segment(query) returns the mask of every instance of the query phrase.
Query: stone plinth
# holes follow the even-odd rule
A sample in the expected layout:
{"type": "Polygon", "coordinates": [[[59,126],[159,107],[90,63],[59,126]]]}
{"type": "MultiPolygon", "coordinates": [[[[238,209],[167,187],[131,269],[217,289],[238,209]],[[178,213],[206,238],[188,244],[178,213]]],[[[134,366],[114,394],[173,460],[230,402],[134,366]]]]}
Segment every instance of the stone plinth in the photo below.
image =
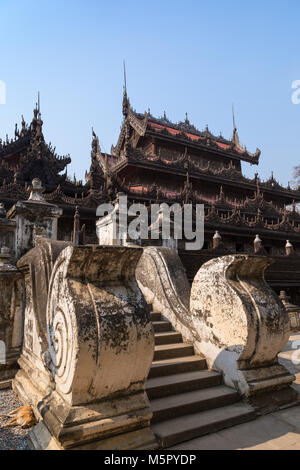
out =
{"type": "Polygon", "coordinates": [[[23,337],[23,280],[21,274],[16,267],[9,263],[10,259],[10,251],[7,247],[2,247],[0,255],[0,341],[2,356],[0,359],[0,389],[11,385],[11,381],[17,372],[18,368],[17,361],[20,355],[20,351],[23,337]]]}
{"type": "Polygon", "coordinates": [[[57,222],[62,213],[62,209],[55,205],[47,203],[42,196],[42,189],[40,180],[36,179],[32,181],[32,191],[28,200],[26,201],[19,201],[11,208],[7,214],[7,218],[14,221],[16,225],[15,238],[15,247],[14,247],[16,259],[18,259],[35,246],[35,237],[40,236],[53,240],[57,240],[57,222]]]}

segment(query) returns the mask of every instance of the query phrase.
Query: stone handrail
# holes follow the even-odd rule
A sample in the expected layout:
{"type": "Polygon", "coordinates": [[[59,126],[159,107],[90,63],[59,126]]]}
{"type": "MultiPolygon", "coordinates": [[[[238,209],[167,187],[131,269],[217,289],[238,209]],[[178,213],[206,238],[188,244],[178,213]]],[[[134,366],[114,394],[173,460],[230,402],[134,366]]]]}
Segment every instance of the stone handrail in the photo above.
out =
{"type": "Polygon", "coordinates": [[[172,324],[176,331],[181,332],[185,341],[193,344],[196,353],[204,355],[210,368],[222,372],[226,384],[248,397],[259,392],[285,388],[294,380],[294,376],[278,363],[278,355],[287,343],[290,332],[289,317],[280,299],[264,280],[264,271],[272,262],[270,258],[264,256],[230,255],[210,260],[200,268],[192,284],[191,295],[184,269],[176,252],[167,248],[150,247],[145,249],[137,268],[136,274],[139,285],[148,303],[152,304],[154,309],[160,311],[172,324]]]}
{"type": "Polygon", "coordinates": [[[172,324],[175,329],[181,333],[185,341],[192,343],[194,342],[194,334],[189,310],[190,292],[190,286],[183,266],[176,252],[170,248],[164,247],[146,247],[137,267],[136,275],[139,286],[148,304],[151,304],[154,310],[162,313],[172,324]]]}

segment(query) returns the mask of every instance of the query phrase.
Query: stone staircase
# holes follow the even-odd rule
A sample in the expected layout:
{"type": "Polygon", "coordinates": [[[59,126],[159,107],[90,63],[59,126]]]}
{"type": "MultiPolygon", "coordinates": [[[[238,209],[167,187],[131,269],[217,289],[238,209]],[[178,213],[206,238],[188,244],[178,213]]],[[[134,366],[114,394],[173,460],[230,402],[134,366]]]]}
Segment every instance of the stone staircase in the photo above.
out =
{"type": "Polygon", "coordinates": [[[155,349],[154,358],[146,384],[146,390],[150,401],[153,414],[151,425],[161,448],[169,447],[182,442],[238,424],[255,418],[254,409],[241,401],[239,394],[234,390],[224,385],[222,375],[216,372],[208,370],[205,358],[195,354],[193,346],[183,343],[181,334],[173,330],[171,323],[163,317],[161,313],[151,312],[151,318],[153,323],[155,335],[155,349]]]}

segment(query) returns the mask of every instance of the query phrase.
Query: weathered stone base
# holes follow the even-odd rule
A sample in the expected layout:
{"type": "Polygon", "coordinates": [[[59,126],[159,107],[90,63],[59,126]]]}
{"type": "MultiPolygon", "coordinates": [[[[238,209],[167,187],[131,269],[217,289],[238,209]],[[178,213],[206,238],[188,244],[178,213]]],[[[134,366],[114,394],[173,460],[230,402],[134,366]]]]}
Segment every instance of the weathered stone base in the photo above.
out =
{"type": "MultiPolygon", "coordinates": [[[[100,440],[77,446],[73,446],[70,450],[153,450],[158,449],[158,445],[152,432],[148,427],[145,428],[100,440]]],[[[50,433],[45,425],[42,421],[34,427],[28,434],[27,438],[29,446],[32,450],[65,450],[50,433]]]]}
{"type": "Polygon", "coordinates": [[[264,392],[268,393],[269,391],[276,390],[288,387],[295,380],[295,376],[290,373],[285,367],[279,364],[275,364],[262,367],[245,370],[238,370],[239,380],[241,383],[245,381],[245,386],[248,390],[247,396],[251,396],[255,394],[264,392]]]}
{"type": "Polygon", "coordinates": [[[300,405],[300,396],[295,389],[290,386],[285,387],[277,389],[267,392],[264,391],[248,397],[247,402],[252,405],[255,409],[258,415],[271,413],[278,410],[296,405],[300,405]]]}
{"type": "Polygon", "coordinates": [[[66,402],[55,392],[38,404],[38,411],[43,420],[29,432],[30,446],[35,449],[50,450],[82,449],[87,450],[92,449],[96,450],[156,449],[158,446],[155,438],[150,428],[150,422],[152,415],[145,392],[134,393],[128,396],[119,396],[106,401],[102,401],[91,404],[79,406],[71,406],[66,402]]]}

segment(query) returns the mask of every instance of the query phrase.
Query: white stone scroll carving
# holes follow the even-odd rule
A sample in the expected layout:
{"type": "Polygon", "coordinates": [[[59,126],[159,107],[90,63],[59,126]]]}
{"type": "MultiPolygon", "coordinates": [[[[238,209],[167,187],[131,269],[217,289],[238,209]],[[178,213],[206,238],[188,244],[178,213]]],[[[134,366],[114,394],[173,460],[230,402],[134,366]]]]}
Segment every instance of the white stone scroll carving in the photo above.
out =
{"type": "Polygon", "coordinates": [[[91,449],[111,449],[154,448],[158,445],[150,428],[152,414],[144,386],[152,361],[154,350],[154,336],[149,311],[135,278],[135,267],[142,253],[141,248],[90,246],[79,247],[69,246],[61,252],[53,268],[50,280],[46,316],[48,343],[48,367],[51,372],[53,381],[52,391],[37,404],[43,420],[29,433],[34,448],[91,449]]]}
{"type": "Polygon", "coordinates": [[[289,338],[290,330],[289,317],[280,299],[264,280],[264,271],[271,262],[270,258],[266,257],[242,255],[230,255],[211,260],[203,265],[199,270],[192,284],[190,306],[191,318],[196,334],[194,347],[205,356],[210,367],[223,372],[225,383],[236,388],[244,395],[248,396],[259,391],[264,391],[282,387],[291,383],[295,378],[284,367],[278,364],[278,353],[282,351],[289,338]]]}

